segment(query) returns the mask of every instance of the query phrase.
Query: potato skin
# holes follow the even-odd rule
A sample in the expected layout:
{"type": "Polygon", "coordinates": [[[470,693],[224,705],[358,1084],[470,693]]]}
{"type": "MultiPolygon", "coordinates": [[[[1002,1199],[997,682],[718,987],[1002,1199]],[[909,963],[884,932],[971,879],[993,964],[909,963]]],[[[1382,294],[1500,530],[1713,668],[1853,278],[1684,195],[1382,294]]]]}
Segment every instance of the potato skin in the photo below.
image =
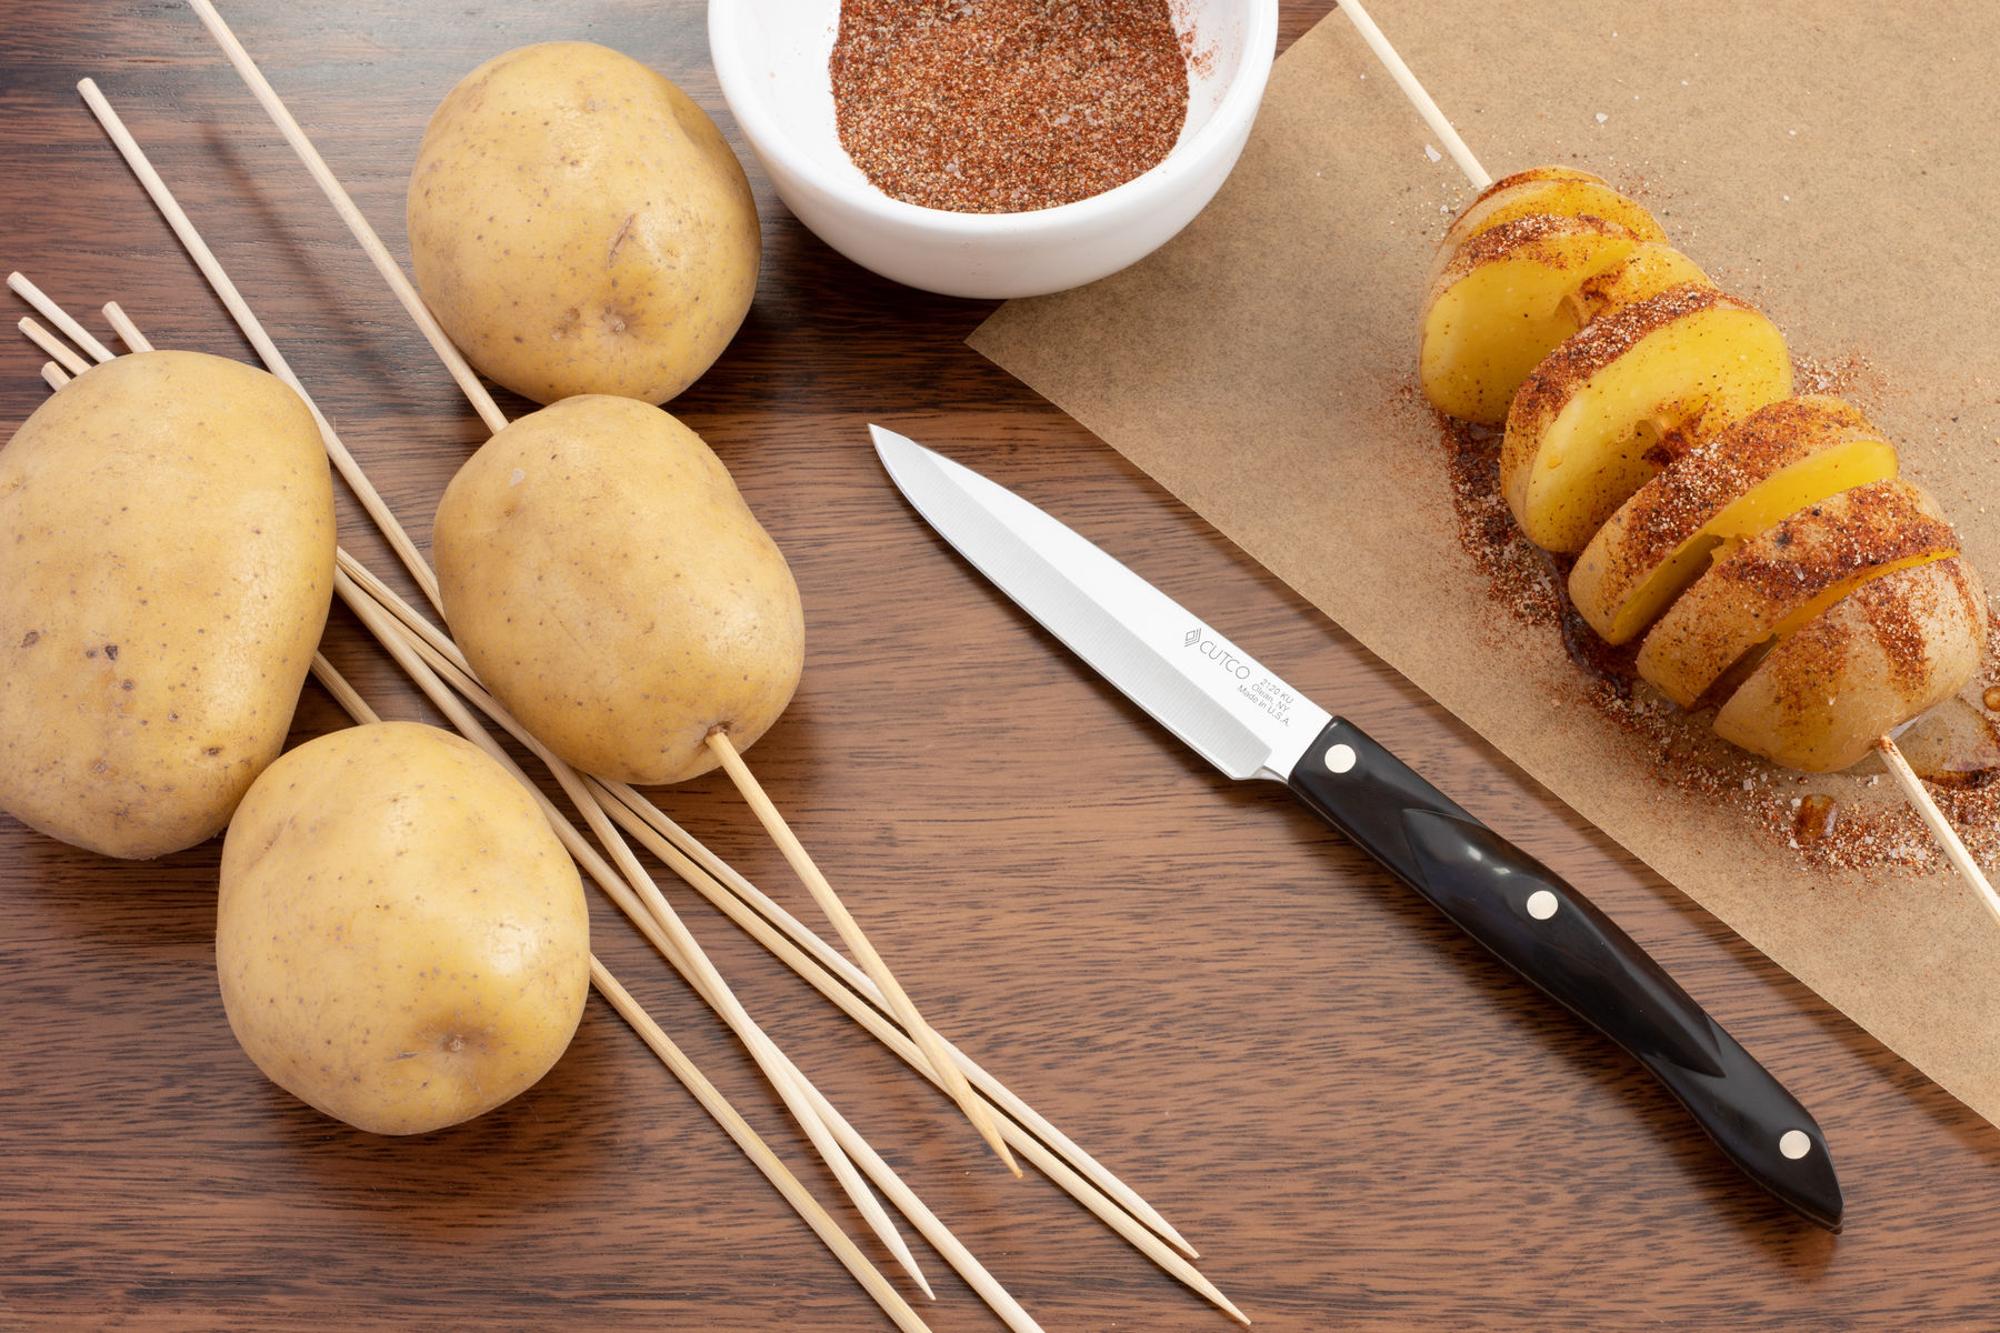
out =
{"type": "Polygon", "coordinates": [[[1876,739],[1955,694],[1977,673],[1988,629],[1987,595],[1970,562],[1956,556],[1883,576],[1866,584],[1777,645],[1715,716],[1715,731],[1721,738],[1788,767],[1808,772],[1836,771],[1851,766],[1872,751],[1876,739]]]}
{"type": "Polygon", "coordinates": [[[644,784],[677,783],[716,766],[704,737],[719,725],[744,749],[777,720],[792,697],[803,667],[804,625],[798,590],[782,554],[746,505],[723,464],[696,434],[664,411],[629,399],[590,395],[564,401],[513,422],[479,450],[450,482],[436,515],[432,551],[451,631],[474,668],[518,720],[572,766],[600,776],[644,784]]]}
{"type": "Polygon", "coordinates": [[[606,393],[662,404],[681,392],[716,360],[739,328],[754,294],[762,243],[754,199],[740,163],[707,115],[667,79],[617,51],[587,43],[558,41],[509,51],[474,69],[439,105],[422,140],[407,191],[407,227],[417,286],[447,332],[478,370],[541,404],[580,394],[606,393]]]}
{"type": "Polygon", "coordinates": [[[314,419],[300,397],[274,377],[238,362],[188,351],[128,355],[91,369],[36,410],[0,456],[0,636],[0,808],[64,842],[125,859],[154,857],[199,843],[222,830],[243,794],[281,749],[330,605],[335,551],[335,518],[330,474],[314,419]]]}
{"type": "Polygon", "coordinates": [[[366,1131],[384,1134],[418,1134],[470,1119],[514,1097],[541,1078],[566,1049],[579,1022],[589,985],[588,913],[577,871],[531,796],[504,768],[467,742],[430,726],[393,722],[348,728],[299,746],[267,769],[242,802],[224,844],[218,905],[217,969],[225,1010],[242,1048],[271,1080],[317,1109],[366,1131]]]}

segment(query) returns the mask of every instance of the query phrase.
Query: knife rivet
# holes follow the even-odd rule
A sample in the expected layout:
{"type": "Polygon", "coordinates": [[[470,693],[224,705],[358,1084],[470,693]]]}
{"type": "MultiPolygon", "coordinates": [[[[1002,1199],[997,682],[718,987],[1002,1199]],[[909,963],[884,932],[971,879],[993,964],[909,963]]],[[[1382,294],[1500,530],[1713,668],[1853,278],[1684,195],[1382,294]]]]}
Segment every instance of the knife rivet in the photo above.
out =
{"type": "Polygon", "coordinates": [[[1328,748],[1324,756],[1324,764],[1332,774],[1343,774],[1354,768],[1358,758],[1356,751],[1350,746],[1344,743],[1336,743],[1328,748]]]}
{"type": "Polygon", "coordinates": [[[1541,889],[1530,894],[1526,900],[1526,909],[1532,918],[1539,921],[1547,920],[1555,915],[1559,907],[1559,900],[1554,893],[1546,889],[1541,889]]]}
{"type": "Polygon", "coordinates": [[[1795,1129],[1785,1132],[1779,1139],[1779,1150],[1784,1157],[1791,1160],[1797,1160],[1804,1157],[1811,1150],[1812,1140],[1805,1132],[1795,1129]]]}

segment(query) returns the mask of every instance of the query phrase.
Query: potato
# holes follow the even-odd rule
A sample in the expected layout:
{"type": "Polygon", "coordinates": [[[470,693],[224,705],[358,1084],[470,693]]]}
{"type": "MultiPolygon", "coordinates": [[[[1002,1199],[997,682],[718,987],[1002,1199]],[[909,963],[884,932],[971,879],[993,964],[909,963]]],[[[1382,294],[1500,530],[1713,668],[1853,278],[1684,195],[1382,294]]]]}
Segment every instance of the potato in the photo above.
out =
{"type": "Polygon", "coordinates": [[[1420,318],[1419,383],[1429,402],[1441,412],[1464,420],[1494,424],[1504,421],[1513,395],[1537,364],[1582,325],[1575,295],[1584,282],[1624,261],[1641,241],[1625,228],[1599,219],[1532,216],[1505,222],[1476,236],[1455,252],[1433,280],[1420,318]]]}
{"type": "Polygon", "coordinates": [[[1691,259],[1665,243],[1650,242],[1637,245],[1622,262],[1582,282],[1576,293],[1576,309],[1584,324],[1601,316],[1661,294],[1675,287],[1692,286],[1713,291],[1714,285],[1691,259]]]}
{"type": "Polygon", "coordinates": [[[727,470],[697,435],[664,411],[628,399],[594,396],[569,399],[514,422],[483,446],[450,482],[437,512],[432,548],[451,632],[475,669],[518,720],[572,766],[597,775],[643,784],[675,783],[713,768],[707,733],[725,728],[739,749],[753,744],[783,713],[802,672],[804,627],[798,591],[784,558],[741,498],[727,470]]]}
{"type": "Polygon", "coordinates": [[[1606,641],[1618,645],[1639,636],[1708,566],[1709,560],[1793,514],[1842,491],[1897,476],[1897,453],[1858,410],[1832,397],[1807,396],[1770,403],[1679,458],[1637,491],[1595,534],[1570,573],[1569,592],[1577,610],[1606,641]]]}
{"type": "Polygon", "coordinates": [[[1459,249],[1475,237],[1506,223],[1533,216],[1592,217],[1620,226],[1642,241],[1664,243],[1667,237],[1649,211],[1611,188],[1601,177],[1577,169],[1551,166],[1527,169],[1492,184],[1455,219],[1440,242],[1431,277],[1433,281],[1459,249]]]}
{"type": "Polygon", "coordinates": [[[667,79],[616,51],[584,42],[527,46],[496,57],[469,74],[439,105],[422,141],[407,190],[407,227],[417,286],[444,329],[480,372],[541,404],[580,394],[605,393],[661,403],[680,393],[718,358],[744,319],[755,288],[762,242],[754,200],[741,166],[709,117],[667,79]]]}
{"type": "Polygon", "coordinates": [[[1542,361],[1522,384],[1509,409],[1501,459],[1502,492],[1525,535],[1539,546],[1563,554],[1580,553],[1600,526],[1668,461],[1759,407],[1792,394],[1792,368],[1784,339],[1768,319],[1746,304],[1701,285],[1688,283],[1599,317],[1542,361]]]}
{"type": "Polygon", "coordinates": [[[1960,691],[1978,670],[1987,627],[1986,593],[1968,561],[1954,557],[1895,572],[1868,583],[1773,648],[1716,714],[1715,731],[1721,738],[1784,765],[1812,773],[1847,768],[1868,753],[1876,739],[1960,691]]]}
{"type": "Polygon", "coordinates": [[[1772,638],[1781,641],[1861,585],[1892,572],[1958,554],[1957,537],[1930,497],[1908,482],[1891,479],[1839,493],[1786,518],[1723,556],[1675,602],[1647,635],[1637,659],[1638,673],[1683,707],[1692,707],[1740,659],[1772,638]]]}
{"type": "Polygon", "coordinates": [[[244,1050],[272,1081],[319,1110],[363,1130],[384,1134],[423,1133],[470,1119],[514,1097],[540,1079],[564,1052],[579,1022],[589,983],[588,915],[577,870],[533,798],[507,770],[469,743],[430,726],[392,722],[350,728],[301,745],[268,768],[244,798],[224,841],[218,909],[217,968],[227,1018],[244,1050]]]}
{"type": "Polygon", "coordinates": [[[334,570],[335,520],[330,473],[314,418],[295,392],[261,370],[197,352],[161,351],[121,357],[87,371],[33,413],[0,456],[0,655],[0,808],[64,842],[122,858],[152,858],[199,843],[221,830],[250,784],[279,753],[328,613],[334,570]]]}

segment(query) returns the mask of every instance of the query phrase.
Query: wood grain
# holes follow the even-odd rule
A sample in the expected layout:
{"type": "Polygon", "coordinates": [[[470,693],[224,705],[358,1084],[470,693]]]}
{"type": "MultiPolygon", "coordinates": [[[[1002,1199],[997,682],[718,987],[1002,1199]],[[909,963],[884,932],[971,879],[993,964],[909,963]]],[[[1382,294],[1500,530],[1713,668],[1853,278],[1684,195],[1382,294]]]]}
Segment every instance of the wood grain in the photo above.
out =
{"type": "MultiPolygon", "coordinates": [[[[754,752],[762,779],[938,1026],[1124,1175],[1204,1249],[1206,1270],[1264,1326],[1990,1325],[2000,1317],[2000,1225],[1990,1204],[2000,1136],[1628,860],[1105,448],[961,344],[988,307],[902,291],[840,260],[787,217],[754,170],[767,231],[758,305],[729,355],[674,407],[718,449],[795,566],[809,613],[809,670],[794,707],[754,752]],[[1071,521],[1405,757],[1600,902],[1811,1105],[1829,1136],[1850,1200],[1846,1235],[1817,1234],[1751,1192],[1657,1087],[1542,1001],[1274,789],[1227,786],[1023,620],[909,516],[867,448],[869,419],[944,447],[1071,521]]],[[[140,866],[83,855],[5,823],[0,850],[0,1323],[267,1327],[283,1323],[876,1328],[880,1316],[608,1008],[594,1001],[571,1052],[530,1094],[466,1127],[402,1142],[333,1125],[261,1080],[227,1032],[211,964],[216,844],[140,866]]],[[[85,6],[13,0],[0,33],[0,254],[79,313],[115,297],[159,344],[247,354],[74,95],[77,77],[98,77],[378,484],[421,542],[442,484],[482,436],[472,415],[187,11],[163,0],[85,6]]],[[[676,898],[747,1004],[993,1271],[1050,1327],[1222,1328],[1223,1322],[1040,1180],[1009,1181],[950,1106],[688,894],[676,898]]],[[[365,210],[399,251],[402,182],[428,110],[459,75],[496,50],[532,40],[581,36],[623,48],[676,78],[736,137],[709,72],[699,3],[244,4],[228,15],[365,210]]],[[[835,1196],[739,1047],[610,911],[596,913],[598,952],[825,1199],[835,1196]]],[[[720,774],[666,793],[665,807],[804,915],[811,909],[720,774]]],[[[341,612],[326,651],[390,716],[431,717],[341,612]]],[[[0,413],[9,431],[43,399],[39,354],[20,340],[0,360],[0,413]]],[[[991,1326],[976,1300],[936,1264],[939,1329],[991,1326]]],[[[344,498],[343,540],[386,575],[389,557],[344,498]]],[[[296,722],[301,738],[340,725],[331,702],[309,686],[296,722]]],[[[1288,3],[1287,39],[1325,11],[1288,3]]]]}

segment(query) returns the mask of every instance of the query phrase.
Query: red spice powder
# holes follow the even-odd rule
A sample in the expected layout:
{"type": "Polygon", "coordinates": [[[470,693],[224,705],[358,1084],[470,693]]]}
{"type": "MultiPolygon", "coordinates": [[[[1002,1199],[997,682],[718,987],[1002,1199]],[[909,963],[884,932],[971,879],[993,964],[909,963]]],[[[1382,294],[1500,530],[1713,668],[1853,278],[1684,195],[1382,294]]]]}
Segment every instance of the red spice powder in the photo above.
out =
{"type": "Polygon", "coordinates": [[[893,197],[925,207],[962,212],[1015,212],[1051,207],[1096,195],[1138,176],[1165,158],[1181,134],[1188,101],[1188,61],[1166,0],[842,0],[839,29],[829,64],[840,142],[875,186],[893,197]]]}

